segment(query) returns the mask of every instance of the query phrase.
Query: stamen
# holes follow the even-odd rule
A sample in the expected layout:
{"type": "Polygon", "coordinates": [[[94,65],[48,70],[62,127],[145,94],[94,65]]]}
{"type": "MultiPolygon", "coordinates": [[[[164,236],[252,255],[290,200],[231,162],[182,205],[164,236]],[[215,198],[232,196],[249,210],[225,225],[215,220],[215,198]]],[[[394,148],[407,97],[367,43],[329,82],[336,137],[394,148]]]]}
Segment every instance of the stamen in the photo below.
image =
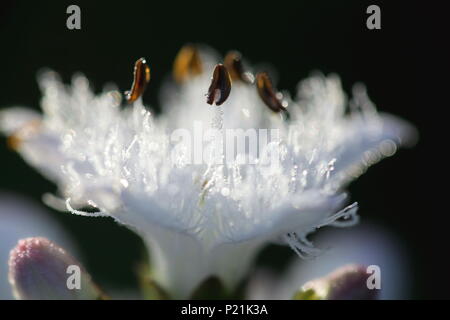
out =
{"type": "Polygon", "coordinates": [[[231,90],[231,80],[230,75],[226,67],[222,64],[217,64],[214,70],[212,79],[211,84],[208,90],[207,97],[207,103],[211,105],[214,103],[218,106],[227,100],[231,90]]]}
{"type": "Polygon", "coordinates": [[[286,107],[283,103],[279,98],[279,93],[274,88],[270,79],[266,72],[261,72],[256,75],[256,84],[258,92],[261,98],[266,105],[273,111],[277,113],[283,111],[288,115],[286,107]]]}
{"type": "Polygon", "coordinates": [[[184,45],[180,50],[178,54],[175,59],[173,67],[173,76],[176,82],[181,83],[190,77],[201,74],[203,70],[202,64],[198,50],[194,45],[184,45]]]}
{"type": "Polygon", "coordinates": [[[242,61],[242,57],[240,53],[236,51],[230,51],[225,57],[224,64],[227,68],[230,74],[232,81],[235,81],[239,80],[245,83],[250,84],[254,82],[254,76],[249,72],[245,72],[242,61]]]}
{"type": "Polygon", "coordinates": [[[126,98],[129,104],[135,101],[140,97],[141,97],[144,92],[148,82],[150,81],[150,69],[146,62],[145,58],[141,58],[136,61],[134,69],[134,78],[133,82],[132,87],[129,91],[125,92],[126,98]]]}

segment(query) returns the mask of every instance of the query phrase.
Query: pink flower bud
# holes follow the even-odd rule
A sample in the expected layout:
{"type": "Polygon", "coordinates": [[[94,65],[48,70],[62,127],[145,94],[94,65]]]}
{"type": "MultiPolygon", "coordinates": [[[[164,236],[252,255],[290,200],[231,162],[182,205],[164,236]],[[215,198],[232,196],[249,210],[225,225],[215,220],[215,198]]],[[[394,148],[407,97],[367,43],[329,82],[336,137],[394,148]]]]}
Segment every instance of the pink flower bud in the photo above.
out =
{"type": "Polygon", "coordinates": [[[303,300],[369,300],[377,298],[379,290],[374,288],[369,288],[367,282],[369,275],[365,267],[358,265],[346,265],[334,271],[327,276],[309,281],[294,295],[294,299],[303,300]]]}
{"type": "Polygon", "coordinates": [[[65,250],[45,238],[37,237],[21,239],[10,254],[9,265],[9,281],[12,286],[14,294],[17,299],[97,299],[101,298],[101,293],[98,289],[92,282],[90,276],[84,269],[78,261],[65,252],[65,250]]]}

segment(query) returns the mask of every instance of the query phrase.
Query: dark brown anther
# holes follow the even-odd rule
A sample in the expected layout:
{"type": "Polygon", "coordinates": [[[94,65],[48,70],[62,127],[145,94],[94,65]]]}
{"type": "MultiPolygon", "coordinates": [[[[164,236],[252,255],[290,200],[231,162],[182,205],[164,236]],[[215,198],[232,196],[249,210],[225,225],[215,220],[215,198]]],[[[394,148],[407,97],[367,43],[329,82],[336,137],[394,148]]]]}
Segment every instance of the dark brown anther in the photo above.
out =
{"type": "Polygon", "coordinates": [[[279,95],[274,88],[270,79],[266,72],[261,72],[256,75],[256,84],[259,95],[265,104],[273,111],[278,113],[282,111],[287,112],[286,108],[281,101],[278,96],[279,95]]]}
{"type": "Polygon", "coordinates": [[[244,71],[244,69],[242,61],[242,57],[240,53],[236,51],[230,51],[225,57],[224,64],[227,68],[230,74],[232,81],[240,80],[241,81],[249,84],[253,83],[254,79],[253,75],[249,72],[244,71]]]}
{"type": "Polygon", "coordinates": [[[136,101],[144,92],[148,82],[150,81],[150,69],[146,62],[145,58],[141,58],[136,61],[134,69],[134,78],[132,86],[130,91],[125,92],[126,98],[129,104],[136,101]]]}
{"type": "Polygon", "coordinates": [[[197,48],[193,45],[184,45],[180,50],[175,59],[173,67],[173,76],[176,82],[181,83],[190,77],[201,74],[203,70],[203,68],[199,52],[197,48]]]}
{"type": "Polygon", "coordinates": [[[222,64],[217,64],[214,70],[212,79],[211,84],[208,90],[207,97],[207,103],[211,105],[214,103],[218,106],[225,102],[229,95],[231,90],[231,80],[230,75],[226,67],[222,64]]]}

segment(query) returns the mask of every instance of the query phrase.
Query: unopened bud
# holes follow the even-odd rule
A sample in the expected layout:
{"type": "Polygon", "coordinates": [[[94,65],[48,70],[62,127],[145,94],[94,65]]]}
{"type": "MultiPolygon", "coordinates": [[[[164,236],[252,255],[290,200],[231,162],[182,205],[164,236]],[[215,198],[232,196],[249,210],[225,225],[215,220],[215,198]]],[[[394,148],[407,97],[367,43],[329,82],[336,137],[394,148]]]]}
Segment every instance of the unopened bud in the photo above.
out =
{"type": "Polygon", "coordinates": [[[293,299],[298,300],[369,300],[376,299],[378,294],[379,290],[369,289],[367,285],[367,280],[369,275],[365,267],[358,265],[347,265],[336,270],[322,278],[315,279],[308,282],[294,295],[293,299]]]}
{"type": "Polygon", "coordinates": [[[90,276],[78,262],[60,247],[45,238],[35,237],[20,240],[14,249],[10,252],[9,267],[9,281],[12,286],[14,295],[17,299],[55,299],[59,300],[76,299],[100,299],[104,297],[100,291],[92,282],[90,276]]]}

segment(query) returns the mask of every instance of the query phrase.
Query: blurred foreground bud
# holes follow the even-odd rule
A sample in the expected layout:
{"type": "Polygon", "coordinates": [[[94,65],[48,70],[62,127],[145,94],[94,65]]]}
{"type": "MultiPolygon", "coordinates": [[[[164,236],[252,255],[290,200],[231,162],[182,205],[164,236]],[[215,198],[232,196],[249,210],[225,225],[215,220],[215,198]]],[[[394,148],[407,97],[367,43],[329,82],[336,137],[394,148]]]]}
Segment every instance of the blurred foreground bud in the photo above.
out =
{"type": "Polygon", "coordinates": [[[51,242],[47,238],[35,237],[20,240],[14,249],[10,252],[9,267],[9,281],[12,286],[14,295],[17,299],[78,299],[103,299],[104,295],[100,291],[92,282],[90,276],[84,269],[79,262],[69,255],[60,247],[51,242]]]}
{"type": "Polygon", "coordinates": [[[369,276],[365,267],[358,265],[348,265],[338,269],[326,276],[322,278],[315,279],[306,283],[293,297],[294,300],[367,300],[376,299],[378,294],[379,290],[369,289],[367,285],[367,280],[369,276]]]}

